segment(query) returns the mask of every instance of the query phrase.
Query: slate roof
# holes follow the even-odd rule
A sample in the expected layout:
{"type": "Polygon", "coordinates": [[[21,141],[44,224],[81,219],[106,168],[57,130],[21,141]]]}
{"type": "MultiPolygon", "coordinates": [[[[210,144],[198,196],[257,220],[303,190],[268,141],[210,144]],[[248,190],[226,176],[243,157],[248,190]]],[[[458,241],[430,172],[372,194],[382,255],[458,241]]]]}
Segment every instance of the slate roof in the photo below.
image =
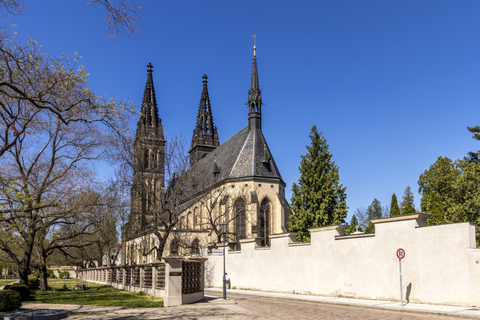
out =
{"type": "Polygon", "coordinates": [[[268,178],[283,181],[261,129],[247,126],[195,164],[185,173],[188,181],[184,188],[184,195],[188,199],[215,185],[232,179],[253,178],[268,178]],[[216,178],[213,171],[219,171],[216,178]]]}

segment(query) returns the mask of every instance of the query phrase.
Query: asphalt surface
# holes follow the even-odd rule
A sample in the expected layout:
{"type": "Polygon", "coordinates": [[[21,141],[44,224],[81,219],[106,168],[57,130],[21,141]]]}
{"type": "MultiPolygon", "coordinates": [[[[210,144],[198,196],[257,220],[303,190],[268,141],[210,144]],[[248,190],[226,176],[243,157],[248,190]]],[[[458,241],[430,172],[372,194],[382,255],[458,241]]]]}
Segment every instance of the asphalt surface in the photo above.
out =
{"type": "Polygon", "coordinates": [[[263,319],[267,320],[278,319],[288,320],[293,319],[364,320],[376,319],[409,320],[444,320],[480,318],[480,308],[467,308],[432,305],[409,304],[402,306],[397,302],[380,301],[325,297],[236,290],[228,290],[226,300],[221,299],[222,295],[221,289],[206,289],[204,301],[188,305],[166,308],[136,308],[67,305],[26,303],[22,305],[22,309],[64,309],[70,312],[69,318],[77,320],[92,319],[122,320],[177,319],[206,319],[210,320],[225,319],[241,320],[246,319],[263,319]]]}

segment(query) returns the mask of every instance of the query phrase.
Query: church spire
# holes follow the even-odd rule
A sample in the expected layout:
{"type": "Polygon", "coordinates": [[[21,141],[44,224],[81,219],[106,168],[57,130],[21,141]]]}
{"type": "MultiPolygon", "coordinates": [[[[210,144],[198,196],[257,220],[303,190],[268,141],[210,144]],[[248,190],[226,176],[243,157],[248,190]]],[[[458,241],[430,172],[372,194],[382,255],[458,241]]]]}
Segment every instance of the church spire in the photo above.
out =
{"type": "Polygon", "coordinates": [[[208,77],[204,73],[203,80],[203,87],[199,107],[196,125],[193,134],[190,155],[190,164],[191,166],[217,147],[219,145],[219,141],[216,127],[213,124],[213,118],[209,96],[207,82],[208,77]]]}
{"type": "Polygon", "coordinates": [[[147,80],[144,92],[140,118],[139,125],[143,125],[145,127],[149,127],[158,128],[159,124],[159,119],[155,93],[153,82],[152,69],[154,68],[150,62],[147,66],[147,80]]]}
{"type": "Polygon", "coordinates": [[[255,34],[253,35],[254,41],[254,50],[252,68],[251,87],[248,93],[249,94],[248,99],[249,121],[250,128],[261,128],[261,110],[262,100],[261,91],[259,87],[258,74],[256,56],[256,40],[257,36],[255,34]]]}

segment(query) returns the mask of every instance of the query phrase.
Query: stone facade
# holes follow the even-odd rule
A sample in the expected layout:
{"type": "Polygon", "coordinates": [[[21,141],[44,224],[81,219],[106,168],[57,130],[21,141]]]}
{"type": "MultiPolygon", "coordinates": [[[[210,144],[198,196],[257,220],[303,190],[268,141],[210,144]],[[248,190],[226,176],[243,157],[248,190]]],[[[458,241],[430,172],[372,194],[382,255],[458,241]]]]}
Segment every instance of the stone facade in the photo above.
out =
{"type": "Polygon", "coordinates": [[[260,246],[269,247],[271,235],[286,233],[289,212],[285,196],[285,185],[261,129],[261,114],[262,98],[259,86],[256,55],[254,55],[250,88],[248,95],[248,125],[221,145],[214,122],[207,84],[207,76],[203,75],[203,85],[195,128],[193,134],[190,152],[190,167],[180,176],[169,182],[171,186],[176,183],[176,195],[169,194],[169,188],[165,189],[165,142],[161,123],[155,98],[151,65],[148,66],[148,75],[136,139],[133,147],[135,160],[133,183],[131,198],[131,213],[128,222],[124,228],[125,257],[124,264],[151,263],[161,258],[153,248],[159,246],[161,240],[151,232],[154,227],[161,232],[167,227],[151,223],[167,205],[175,202],[175,223],[166,226],[177,228],[176,233],[171,228],[169,237],[164,240],[164,256],[173,252],[176,247],[180,255],[197,255],[200,249],[216,247],[221,240],[220,233],[220,223],[226,221],[228,230],[226,240],[232,249],[239,250],[244,239],[251,239],[260,246]],[[180,199],[174,197],[181,193],[180,199]]]}

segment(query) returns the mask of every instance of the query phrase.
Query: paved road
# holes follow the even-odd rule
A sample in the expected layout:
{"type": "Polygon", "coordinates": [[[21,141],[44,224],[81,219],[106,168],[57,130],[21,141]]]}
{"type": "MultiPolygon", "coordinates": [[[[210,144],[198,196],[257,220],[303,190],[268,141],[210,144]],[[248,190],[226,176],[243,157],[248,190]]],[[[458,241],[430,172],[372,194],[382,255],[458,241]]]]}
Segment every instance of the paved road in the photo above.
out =
{"type": "MultiPolygon", "coordinates": [[[[457,316],[446,316],[435,314],[428,314],[383,310],[368,308],[327,304],[314,302],[293,300],[236,294],[229,293],[227,297],[237,302],[236,306],[248,310],[251,315],[259,316],[259,319],[280,319],[284,320],[297,319],[317,319],[340,320],[368,320],[373,319],[377,320],[381,319],[396,320],[450,320],[461,318],[457,316]]],[[[221,293],[208,291],[207,295],[221,297],[221,293]]]]}
{"type": "Polygon", "coordinates": [[[203,302],[168,308],[134,308],[66,305],[25,303],[21,308],[30,309],[62,309],[71,311],[69,319],[78,320],[104,319],[109,320],[136,320],[159,319],[218,320],[222,319],[243,320],[273,320],[310,319],[347,320],[443,320],[463,319],[458,316],[447,316],[436,314],[415,313],[403,311],[393,311],[353,306],[349,306],[315,302],[249,295],[228,292],[228,300],[212,298],[221,296],[221,292],[206,291],[207,299],[203,302]]]}

